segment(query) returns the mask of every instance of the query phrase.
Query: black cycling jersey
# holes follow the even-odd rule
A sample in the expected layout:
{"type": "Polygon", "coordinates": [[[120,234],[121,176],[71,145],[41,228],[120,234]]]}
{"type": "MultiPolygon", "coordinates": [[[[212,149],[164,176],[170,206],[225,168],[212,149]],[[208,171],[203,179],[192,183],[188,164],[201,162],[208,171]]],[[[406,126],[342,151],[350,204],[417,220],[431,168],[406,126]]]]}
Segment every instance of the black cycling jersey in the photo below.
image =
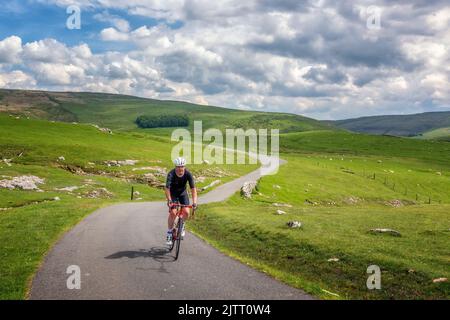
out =
{"type": "Polygon", "coordinates": [[[166,187],[169,188],[171,195],[175,195],[178,196],[182,195],[186,195],[186,184],[188,183],[191,188],[195,188],[194,180],[192,174],[186,169],[184,174],[182,177],[178,177],[175,171],[175,169],[173,169],[168,173],[166,183],[166,187]]]}

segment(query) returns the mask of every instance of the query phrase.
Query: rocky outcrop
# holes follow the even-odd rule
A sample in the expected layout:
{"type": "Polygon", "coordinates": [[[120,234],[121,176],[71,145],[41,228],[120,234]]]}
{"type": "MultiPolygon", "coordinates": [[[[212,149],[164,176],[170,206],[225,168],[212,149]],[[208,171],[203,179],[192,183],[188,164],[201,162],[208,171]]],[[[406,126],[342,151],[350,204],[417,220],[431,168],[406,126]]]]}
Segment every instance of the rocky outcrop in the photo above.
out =
{"type": "Polygon", "coordinates": [[[106,160],[108,161],[104,161],[103,163],[108,166],[118,166],[116,167],[124,166],[128,165],[133,166],[139,161],[137,160],[106,160]]]}
{"type": "Polygon", "coordinates": [[[92,190],[83,194],[85,198],[111,198],[114,196],[113,193],[112,193],[105,188],[100,188],[98,189],[92,190]]]}
{"type": "Polygon", "coordinates": [[[9,180],[0,180],[0,188],[14,189],[19,188],[17,189],[28,190],[39,190],[38,186],[36,185],[40,184],[44,184],[44,179],[34,176],[20,176],[18,177],[14,177],[13,179],[9,180]]]}
{"type": "Polygon", "coordinates": [[[251,198],[252,193],[255,189],[257,185],[257,181],[246,181],[241,188],[241,195],[245,198],[251,198]]]}
{"type": "Polygon", "coordinates": [[[152,173],[158,176],[166,176],[167,174],[167,169],[162,167],[156,166],[146,166],[148,167],[133,168],[132,171],[140,171],[144,170],[148,171],[152,171],[152,173]]]}

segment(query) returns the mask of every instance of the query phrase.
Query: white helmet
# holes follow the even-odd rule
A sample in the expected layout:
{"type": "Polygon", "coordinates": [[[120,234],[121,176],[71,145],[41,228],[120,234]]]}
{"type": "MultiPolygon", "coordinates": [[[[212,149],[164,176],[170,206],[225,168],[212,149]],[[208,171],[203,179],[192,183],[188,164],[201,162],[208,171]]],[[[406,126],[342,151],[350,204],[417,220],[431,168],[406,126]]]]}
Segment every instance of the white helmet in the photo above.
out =
{"type": "Polygon", "coordinates": [[[186,160],[184,158],[180,157],[179,157],[175,159],[174,162],[175,166],[185,166],[186,164],[186,160]]]}

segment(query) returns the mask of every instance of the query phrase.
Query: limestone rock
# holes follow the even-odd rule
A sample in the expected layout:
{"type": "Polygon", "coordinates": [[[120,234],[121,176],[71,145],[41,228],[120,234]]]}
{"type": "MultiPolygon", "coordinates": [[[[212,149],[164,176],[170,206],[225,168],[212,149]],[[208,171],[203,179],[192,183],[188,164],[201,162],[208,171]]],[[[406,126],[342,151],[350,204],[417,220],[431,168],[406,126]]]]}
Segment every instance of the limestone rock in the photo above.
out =
{"type": "Polygon", "coordinates": [[[221,180],[215,180],[208,185],[201,188],[200,190],[203,191],[216,185],[221,183],[221,180]]]}
{"type": "Polygon", "coordinates": [[[253,191],[256,187],[257,183],[257,181],[246,181],[241,188],[241,195],[245,198],[251,198],[251,195],[253,191]]]}
{"type": "Polygon", "coordinates": [[[17,188],[24,190],[37,190],[39,189],[37,185],[38,184],[44,184],[44,179],[34,176],[18,176],[20,177],[15,177],[11,180],[0,180],[0,188],[14,189],[17,188]]]}
{"type": "Polygon", "coordinates": [[[272,203],[273,206],[280,207],[287,207],[291,208],[292,206],[292,205],[285,203],[272,203]]]}
{"type": "Polygon", "coordinates": [[[399,237],[401,236],[400,232],[397,231],[392,229],[384,228],[374,228],[376,229],[372,229],[368,232],[375,233],[386,233],[393,236],[399,237]]]}
{"type": "Polygon", "coordinates": [[[59,188],[55,188],[55,190],[59,191],[63,191],[72,192],[80,188],[77,186],[71,186],[69,187],[59,188]]]}
{"type": "Polygon", "coordinates": [[[289,221],[288,223],[287,221],[287,226],[291,228],[300,228],[302,226],[301,222],[297,221],[289,221]]]}

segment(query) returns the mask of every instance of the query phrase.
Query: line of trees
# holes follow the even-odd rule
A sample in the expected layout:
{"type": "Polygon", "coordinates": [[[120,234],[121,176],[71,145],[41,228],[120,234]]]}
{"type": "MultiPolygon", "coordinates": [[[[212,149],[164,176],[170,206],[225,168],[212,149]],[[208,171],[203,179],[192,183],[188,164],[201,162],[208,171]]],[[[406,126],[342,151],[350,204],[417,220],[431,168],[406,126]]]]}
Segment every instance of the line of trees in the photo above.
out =
{"type": "Polygon", "coordinates": [[[167,127],[183,127],[189,125],[189,118],[185,115],[166,115],[150,116],[142,115],[138,116],[135,122],[140,128],[146,128],[167,127]]]}

